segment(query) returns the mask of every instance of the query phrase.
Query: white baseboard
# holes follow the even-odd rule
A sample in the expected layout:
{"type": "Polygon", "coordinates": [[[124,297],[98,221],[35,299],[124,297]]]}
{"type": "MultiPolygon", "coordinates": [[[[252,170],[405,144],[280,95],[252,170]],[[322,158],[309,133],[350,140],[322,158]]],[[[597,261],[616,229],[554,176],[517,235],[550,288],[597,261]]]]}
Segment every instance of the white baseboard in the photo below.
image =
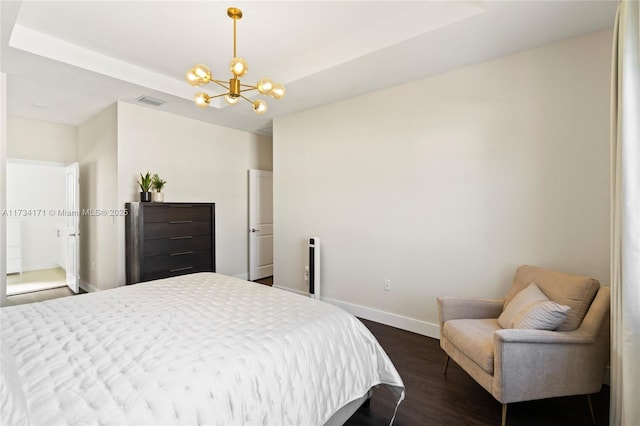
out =
{"type": "MultiPolygon", "coordinates": [[[[326,297],[321,297],[321,300],[339,307],[357,317],[387,325],[433,338],[439,339],[439,325],[380,310],[360,305],[350,303],[326,297]]],[[[290,288],[274,285],[273,287],[303,295],[308,296],[308,293],[290,288]]]]}
{"type": "Polygon", "coordinates": [[[332,304],[341,308],[355,316],[404,330],[423,335],[432,338],[439,339],[439,325],[416,319],[351,303],[341,301],[325,297],[321,297],[322,300],[332,304]]]}
{"type": "Polygon", "coordinates": [[[295,293],[301,295],[309,297],[309,293],[294,289],[277,285],[273,285],[272,287],[287,291],[295,293]]]}
{"type": "Polygon", "coordinates": [[[55,269],[59,266],[55,263],[51,263],[53,264],[36,265],[32,265],[26,266],[28,265],[23,265],[23,267],[22,271],[24,272],[39,271],[37,270],[55,269]]]}
{"type": "Polygon", "coordinates": [[[245,280],[246,282],[248,279],[248,272],[244,272],[239,274],[233,275],[233,277],[245,280]]]}

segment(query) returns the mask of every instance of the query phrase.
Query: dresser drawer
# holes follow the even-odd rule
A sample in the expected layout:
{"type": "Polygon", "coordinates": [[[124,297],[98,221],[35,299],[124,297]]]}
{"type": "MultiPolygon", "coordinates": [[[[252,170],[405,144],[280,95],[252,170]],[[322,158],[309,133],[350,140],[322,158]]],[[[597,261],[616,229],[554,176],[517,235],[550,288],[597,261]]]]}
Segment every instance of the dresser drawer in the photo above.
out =
{"type": "Polygon", "coordinates": [[[211,226],[211,222],[197,221],[199,222],[185,221],[170,221],[172,222],[144,223],[144,240],[152,239],[184,237],[204,235],[211,235],[212,231],[211,226]]]}
{"type": "Polygon", "coordinates": [[[172,272],[168,272],[164,271],[151,273],[152,272],[146,272],[142,274],[141,281],[150,281],[152,280],[170,277],[200,272],[214,272],[210,266],[206,265],[201,265],[179,270],[175,270],[172,272]]]}
{"type": "Polygon", "coordinates": [[[144,222],[147,223],[161,222],[180,221],[211,221],[211,207],[203,206],[183,206],[177,205],[175,206],[162,206],[146,208],[144,212],[144,222]]]}
{"type": "Polygon", "coordinates": [[[207,266],[212,269],[213,262],[213,258],[211,250],[202,250],[200,251],[187,251],[149,257],[145,257],[143,261],[143,273],[146,274],[161,273],[159,272],[169,273],[191,269],[197,266],[207,266]]]}
{"type": "Polygon", "coordinates": [[[179,237],[145,240],[144,245],[144,256],[146,257],[190,251],[208,250],[212,248],[211,236],[188,236],[186,237],[179,237]]]}

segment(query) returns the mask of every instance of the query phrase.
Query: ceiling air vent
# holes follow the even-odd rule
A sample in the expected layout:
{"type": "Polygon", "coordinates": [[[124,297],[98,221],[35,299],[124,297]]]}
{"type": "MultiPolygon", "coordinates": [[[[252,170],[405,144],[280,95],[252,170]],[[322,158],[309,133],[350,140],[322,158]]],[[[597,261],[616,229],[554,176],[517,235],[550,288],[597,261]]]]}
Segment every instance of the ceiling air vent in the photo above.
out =
{"type": "Polygon", "coordinates": [[[150,97],[151,96],[142,95],[135,100],[142,103],[144,103],[155,106],[159,106],[167,102],[162,100],[161,100],[150,97]]]}

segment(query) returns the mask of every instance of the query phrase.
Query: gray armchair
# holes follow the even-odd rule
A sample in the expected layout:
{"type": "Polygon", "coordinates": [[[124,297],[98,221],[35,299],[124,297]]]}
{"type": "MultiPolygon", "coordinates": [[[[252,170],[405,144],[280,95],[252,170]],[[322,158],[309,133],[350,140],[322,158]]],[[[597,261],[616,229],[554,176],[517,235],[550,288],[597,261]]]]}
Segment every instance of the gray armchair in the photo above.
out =
{"type": "Polygon", "coordinates": [[[600,391],[609,357],[609,316],[610,294],[608,287],[602,287],[595,279],[524,265],[517,269],[512,286],[505,298],[500,300],[452,297],[439,297],[440,345],[447,355],[445,373],[451,358],[502,404],[502,426],[506,424],[507,403],[572,395],[588,395],[592,419],[594,418],[589,395],[600,391]],[[554,308],[560,323],[554,330],[520,328],[524,322],[523,316],[531,315],[533,305],[546,316],[549,307],[554,308]],[[524,293],[537,290],[531,287],[537,287],[548,301],[542,304],[523,302],[528,296],[524,293]],[[526,306],[512,318],[508,317],[517,306],[526,306]]]}

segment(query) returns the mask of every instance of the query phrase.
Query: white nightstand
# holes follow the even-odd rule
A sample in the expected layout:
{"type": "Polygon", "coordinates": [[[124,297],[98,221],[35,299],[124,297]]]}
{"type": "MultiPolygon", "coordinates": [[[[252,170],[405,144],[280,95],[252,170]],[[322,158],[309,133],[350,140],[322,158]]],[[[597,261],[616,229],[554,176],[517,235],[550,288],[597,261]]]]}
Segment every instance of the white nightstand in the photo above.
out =
{"type": "Polygon", "coordinates": [[[7,231],[6,235],[7,247],[7,274],[16,273],[22,274],[22,224],[20,219],[11,219],[7,218],[7,231]]]}

